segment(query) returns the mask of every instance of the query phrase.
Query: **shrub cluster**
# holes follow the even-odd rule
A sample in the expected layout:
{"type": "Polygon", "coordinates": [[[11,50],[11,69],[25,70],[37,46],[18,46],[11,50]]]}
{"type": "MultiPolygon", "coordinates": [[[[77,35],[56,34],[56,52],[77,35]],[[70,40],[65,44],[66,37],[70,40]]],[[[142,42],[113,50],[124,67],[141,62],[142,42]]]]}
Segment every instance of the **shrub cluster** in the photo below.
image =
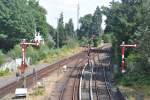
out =
{"type": "MultiPolygon", "coordinates": [[[[40,45],[39,47],[35,47],[29,46],[26,51],[26,57],[30,57],[31,59],[31,63],[34,64],[38,62],[39,61],[47,59],[46,62],[49,62],[54,59],[58,59],[65,56],[70,52],[73,51],[71,50],[78,46],[78,42],[74,41],[75,40],[71,40],[66,44],[68,45],[66,45],[61,48],[50,48],[46,45],[40,45]]],[[[21,47],[18,45],[17,45],[10,51],[8,52],[9,56],[15,59],[16,58],[20,58],[22,54],[21,53],[21,47]]]]}
{"type": "Polygon", "coordinates": [[[1,49],[0,51],[0,65],[4,63],[6,58],[1,49]]]}

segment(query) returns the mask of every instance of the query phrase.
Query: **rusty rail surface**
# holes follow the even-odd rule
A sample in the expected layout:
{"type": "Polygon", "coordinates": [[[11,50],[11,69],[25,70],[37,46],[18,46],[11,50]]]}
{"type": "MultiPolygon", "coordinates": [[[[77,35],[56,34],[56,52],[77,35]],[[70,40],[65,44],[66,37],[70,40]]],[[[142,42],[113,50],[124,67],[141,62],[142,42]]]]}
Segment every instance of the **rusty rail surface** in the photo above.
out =
{"type": "Polygon", "coordinates": [[[77,91],[79,84],[79,79],[78,78],[81,72],[81,69],[83,65],[87,62],[87,59],[83,59],[80,61],[78,61],[73,69],[69,74],[70,74],[68,78],[65,83],[65,85],[64,85],[59,97],[59,100],[67,100],[65,99],[70,100],[77,100],[77,93],[78,89],[77,91]],[[72,79],[72,76],[76,78],[72,79]]]}
{"type": "MultiPolygon", "coordinates": [[[[65,85],[64,85],[63,89],[60,94],[59,99],[60,100],[78,100],[79,99],[79,95],[78,90],[79,92],[79,86],[80,80],[79,79],[82,75],[81,76],[82,70],[84,66],[88,61],[87,57],[83,59],[81,59],[83,60],[77,63],[75,68],[73,68],[78,70],[74,71],[76,70],[72,70],[72,73],[71,71],[70,76],[73,75],[76,77],[76,79],[75,77],[72,81],[71,77],[68,78],[65,85]],[[72,84],[74,85],[69,85],[72,84]]],[[[96,55],[91,55],[94,56],[96,55]]]]}

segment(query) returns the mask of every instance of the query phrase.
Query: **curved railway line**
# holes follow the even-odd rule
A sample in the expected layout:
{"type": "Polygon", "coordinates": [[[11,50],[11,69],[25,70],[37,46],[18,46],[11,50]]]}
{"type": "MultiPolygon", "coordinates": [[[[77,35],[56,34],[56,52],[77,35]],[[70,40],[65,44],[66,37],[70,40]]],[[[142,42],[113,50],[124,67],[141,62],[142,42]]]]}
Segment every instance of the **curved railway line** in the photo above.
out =
{"type": "MultiPolygon", "coordinates": [[[[100,48],[91,50],[92,51],[90,56],[87,55],[87,52],[82,52],[73,56],[62,60],[54,64],[48,66],[34,73],[30,73],[30,74],[26,76],[26,84],[27,88],[30,88],[35,85],[34,81],[35,77],[39,80],[50,75],[51,73],[60,68],[64,65],[68,64],[72,66],[67,69],[68,70],[65,77],[64,76],[62,87],[61,85],[61,89],[58,93],[59,95],[58,100],[114,100],[113,97],[111,88],[110,79],[108,75],[107,74],[108,69],[110,69],[111,63],[111,54],[110,45],[107,44],[100,48]]],[[[22,84],[24,80],[24,78],[22,78],[18,81],[15,81],[9,84],[4,87],[0,88],[0,98],[6,95],[11,92],[15,93],[14,92],[18,84],[22,84]]],[[[120,91],[118,89],[118,94],[116,95],[120,98],[116,100],[125,100],[120,91]]]]}
{"type": "Polygon", "coordinates": [[[109,45],[107,45],[100,48],[98,49],[100,50],[93,50],[93,55],[96,55],[90,60],[91,64],[89,68],[89,66],[85,66],[82,72],[82,74],[80,80],[79,96],[79,100],[125,100],[120,91],[118,90],[119,93],[116,93],[115,96],[119,97],[116,99],[114,99],[114,93],[112,93],[111,80],[109,75],[106,74],[110,73],[111,67],[111,49],[109,45]],[[86,79],[84,79],[85,75],[85,73],[89,75],[86,76],[90,78],[86,79]],[[88,84],[88,88],[85,88],[84,86],[85,82],[87,86],[88,84]]]}

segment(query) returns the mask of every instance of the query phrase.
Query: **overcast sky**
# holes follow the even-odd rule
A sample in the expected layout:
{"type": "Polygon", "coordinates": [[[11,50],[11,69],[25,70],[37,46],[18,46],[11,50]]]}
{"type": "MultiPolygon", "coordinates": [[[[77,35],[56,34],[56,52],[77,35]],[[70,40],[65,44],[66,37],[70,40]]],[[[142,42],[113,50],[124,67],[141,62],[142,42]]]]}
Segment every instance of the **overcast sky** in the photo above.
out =
{"type": "MultiPolygon", "coordinates": [[[[58,26],[57,25],[57,20],[59,17],[61,12],[63,12],[64,16],[64,22],[68,22],[68,19],[71,18],[72,18],[75,25],[75,29],[76,28],[77,18],[77,4],[78,0],[39,0],[40,5],[44,7],[47,11],[47,22],[54,27],[58,26]]],[[[98,5],[100,8],[101,6],[105,5],[103,6],[109,6],[109,2],[113,1],[111,0],[79,0],[80,6],[80,17],[90,13],[91,13],[92,15],[98,5]]],[[[104,25],[103,26],[104,28],[104,25]]]]}

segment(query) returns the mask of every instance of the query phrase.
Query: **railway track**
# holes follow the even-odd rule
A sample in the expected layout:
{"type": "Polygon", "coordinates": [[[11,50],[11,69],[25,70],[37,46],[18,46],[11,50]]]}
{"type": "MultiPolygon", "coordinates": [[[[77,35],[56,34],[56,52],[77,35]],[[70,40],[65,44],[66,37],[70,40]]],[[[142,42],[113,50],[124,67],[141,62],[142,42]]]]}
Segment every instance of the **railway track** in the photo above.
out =
{"type": "MultiPolygon", "coordinates": [[[[60,94],[58,98],[60,99],[58,100],[114,100],[112,95],[109,83],[109,79],[107,76],[107,68],[110,67],[110,50],[106,48],[109,48],[109,46],[105,45],[107,46],[104,46],[99,50],[95,50],[95,52],[93,53],[91,53],[91,58],[88,62],[87,52],[83,52],[73,56],[51,65],[44,68],[40,70],[35,73],[30,73],[30,74],[26,76],[26,86],[27,88],[31,88],[35,83],[34,82],[35,77],[38,79],[36,80],[40,80],[43,78],[48,76],[54,71],[60,68],[64,65],[72,62],[76,63],[72,65],[71,66],[68,75],[65,79],[65,81],[61,91],[59,92],[60,94]],[[89,61],[90,65],[91,66],[86,66],[88,63],[89,61]],[[86,79],[86,74],[88,74],[88,76],[86,79]],[[87,98],[82,98],[85,97],[87,98]]],[[[24,78],[22,78],[18,81],[16,81],[7,85],[4,87],[0,88],[0,98],[6,95],[11,92],[14,93],[15,90],[18,85],[23,83],[24,78]]],[[[121,97],[121,92],[117,95],[121,97]]],[[[117,99],[120,100],[126,100],[124,99],[117,99]]]]}
{"type": "MultiPolygon", "coordinates": [[[[101,56],[97,55],[97,53],[92,53],[91,59],[89,61],[90,66],[86,66],[89,64],[84,65],[84,68],[82,65],[82,69],[81,69],[78,71],[73,71],[69,74],[71,74],[76,77],[78,77],[79,74],[81,74],[80,76],[80,80],[77,78],[74,79],[70,78],[69,77],[66,83],[63,88],[63,91],[61,92],[59,100],[115,100],[113,97],[110,84],[110,79],[109,79],[107,74],[107,70],[110,69],[111,61],[110,57],[112,56],[110,54],[111,50],[106,48],[109,48],[109,46],[103,47],[107,49],[104,49],[103,51],[103,48],[101,53],[97,50],[98,52],[99,53],[103,55],[101,56]],[[94,96],[94,92],[96,92],[95,94],[94,96]],[[96,57],[96,61],[95,59],[96,57]],[[78,94],[77,92],[78,90],[78,94]]],[[[123,99],[116,99],[119,100],[125,100],[123,99]]]]}
{"type": "Polygon", "coordinates": [[[80,79],[79,90],[79,99],[77,100],[93,100],[93,94],[92,89],[93,91],[92,87],[93,75],[93,69],[92,65],[93,67],[93,63],[92,59],[96,57],[96,54],[92,53],[91,55],[92,55],[89,60],[87,64],[87,66],[86,64],[82,70],[80,79]]]}
{"type": "MultiPolygon", "coordinates": [[[[78,92],[79,90],[80,82],[79,78],[81,77],[83,73],[82,73],[83,71],[82,70],[84,69],[85,65],[88,61],[88,59],[87,59],[88,57],[86,57],[79,62],[77,64],[72,71],[71,70],[69,74],[70,74],[67,80],[66,81],[62,91],[61,92],[59,98],[59,100],[79,100],[80,96],[79,97],[79,92],[78,92]]],[[[94,56],[96,55],[91,55],[94,56]]]]}
{"type": "Polygon", "coordinates": [[[112,55],[110,46],[104,46],[104,48],[101,48],[102,52],[100,50],[100,52],[97,57],[98,61],[97,59],[98,62],[97,63],[95,59],[93,59],[93,60],[95,64],[95,66],[94,70],[95,76],[93,77],[94,79],[94,85],[96,86],[93,86],[96,91],[95,99],[93,100],[125,100],[125,99],[122,94],[119,90],[118,88],[117,91],[117,92],[112,91],[112,87],[113,87],[111,83],[111,79],[112,80],[110,76],[111,74],[110,75],[111,71],[111,59],[112,55]]]}
{"type": "Polygon", "coordinates": [[[78,77],[79,77],[81,70],[80,70],[82,67],[87,61],[87,59],[81,59],[81,61],[78,61],[75,66],[70,72],[68,78],[66,80],[62,90],[59,97],[59,100],[78,100],[78,97],[77,99],[78,95],[77,92],[79,81],[78,77]]]}
{"type": "MultiPolygon", "coordinates": [[[[108,79],[106,73],[107,75],[106,71],[106,67],[109,67],[110,65],[110,58],[109,58],[110,56],[108,52],[106,55],[105,51],[109,52],[111,50],[103,50],[103,47],[99,49],[103,51],[102,52],[98,50],[92,50],[97,52],[93,53],[94,56],[95,54],[95,56],[91,58],[90,63],[91,61],[90,68],[89,66],[85,66],[85,67],[82,72],[83,75],[82,76],[80,80],[81,82],[80,81],[79,96],[79,100],[114,100],[111,98],[113,98],[112,96],[110,87],[108,83],[108,79]],[[86,86],[83,85],[86,84],[86,86]],[[86,75],[86,79],[85,77],[86,75]],[[88,85],[88,89],[87,87],[88,85]],[[99,56],[100,55],[102,56],[99,56]]],[[[104,48],[107,48],[107,44],[105,47],[104,45],[104,48]]]]}
{"type": "Polygon", "coordinates": [[[110,55],[108,54],[103,54],[105,55],[100,54],[99,56],[98,54],[98,58],[99,64],[97,65],[96,63],[95,66],[96,64],[95,69],[95,74],[96,72],[95,77],[95,85],[94,83],[96,91],[96,96],[97,100],[113,100],[113,97],[111,93],[111,88],[109,84],[108,85],[109,81],[106,73],[106,70],[109,66],[110,68],[110,58],[109,60],[110,55]]]}
{"type": "MultiPolygon", "coordinates": [[[[54,64],[48,66],[42,69],[37,71],[38,72],[32,73],[31,73],[25,77],[26,81],[26,87],[29,88],[30,88],[34,85],[34,81],[33,81],[35,77],[35,75],[37,76],[37,80],[41,80],[42,78],[47,77],[51,73],[56,70],[62,67],[62,65],[69,63],[73,61],[76,61],[74,60],[79,58],[84,56],[82,55],[85,55],[85,52],[82,52],[73,56],[62,60],[54,64]]],[[[18,82],[17,80],[13,82],[8,84],[5,86],[1,88],[0,89],[0,98],[1,98],[10,93],[14,93],[15,89],[23,83],[24,79],[23,76],[18,82]]]]}

